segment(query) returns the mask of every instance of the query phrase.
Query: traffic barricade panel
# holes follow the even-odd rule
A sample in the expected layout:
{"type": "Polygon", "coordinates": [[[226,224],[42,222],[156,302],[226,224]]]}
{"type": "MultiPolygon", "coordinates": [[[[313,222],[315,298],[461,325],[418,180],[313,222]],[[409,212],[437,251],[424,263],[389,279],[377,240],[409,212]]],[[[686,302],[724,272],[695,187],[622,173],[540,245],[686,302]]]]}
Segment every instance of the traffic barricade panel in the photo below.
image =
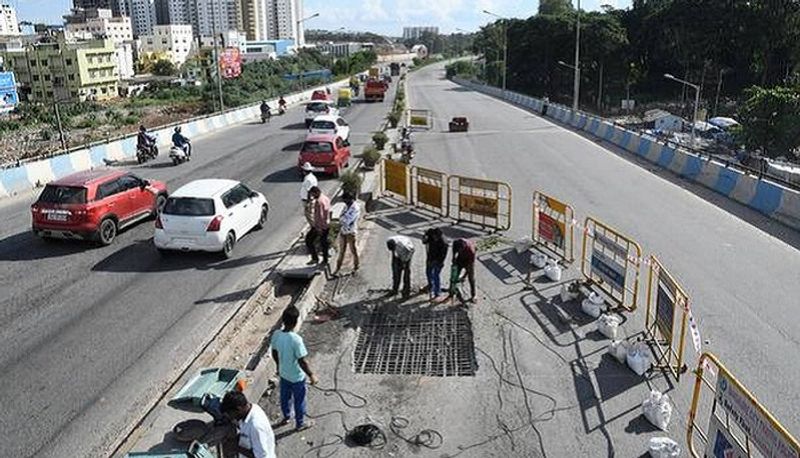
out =
{"type": "Polygon", "coordinates": [[[431,211],[440,215],[446,216],[448,210],[447,175],[441,172],[416,166],[411,167],[411,197],[412,202],[416,207],[431,211]]]}
{"type": "Polygon", "coordinates": [[[381,160],[381,195],[390,195],[401,199],[404,203],[408,203],[410,199],[409,170],[408,166],[404,163],[387,159],[381,160]]]}
{"type": "Polygon", "coordinates": [[[566,262],[574,261],[574,211],[571,206],[553,197],[538,191],[534,191],[532,203],[532,229],[531,238],[539,247],[559,257],[566,262]]]}
{"type": "Polygon", "coordinates": [[[432,129],[432,125],[433,121],[431,111],[426,109],[408,109],[408,125],[413,129],[423,129],[427,130],[432,129]]]}
{"type": "Polygon", "coordinates": [[[499,230],[508,230],[511,225],[511,187],[507,183],[459,176],[449,176],[448,181],[448,216],[459,221],[467,222],[499,230]]]}
{"type": "Polygon", "coordinates": [[[683,361],[690,300],[689,296],[677,281],[655,256],[651,256],[647,287],[645,328],[646,334],[657,354],[656,363],[659,367],[667,369],[679,380],[682,373],[686,371],[686,366],[683,361]]]}
{"type": "Polygon", "coordinates": [[[641,262],[641,248],[635,241],[607,225],[591,217],[587,217],[585,221],[581,261],[581,272],[587,282],[601,292],[615,307],[633,311],[637,308],[639,284],[639,269],[641,262]]]}

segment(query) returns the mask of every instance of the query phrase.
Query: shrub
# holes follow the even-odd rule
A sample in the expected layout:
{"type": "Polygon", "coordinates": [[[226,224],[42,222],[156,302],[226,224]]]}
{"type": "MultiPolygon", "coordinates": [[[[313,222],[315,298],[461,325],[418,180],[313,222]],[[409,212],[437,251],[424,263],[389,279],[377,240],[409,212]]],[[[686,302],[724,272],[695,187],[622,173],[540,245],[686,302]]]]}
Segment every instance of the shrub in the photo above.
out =
{"type": "Polygon", "coordinates": [[[356,169],[351,169],[346,171],[341,174],[339,179],[343,191],[351,194],[355,196],[359,196],[360,194],[362,182],[363,181],[361,176],[356,169]]]}
{"type": "Polygon", "coordinates": [[[381,154],[378,149],[372,146],[366,146],[363,151],[362,156],[363,161],[365,166],[369,167],[373,167],[377,164],[381,157],[381,154]]]}
{"type": "Polygon", "coordinates": [[[399,122],[400,118],[400,114],[395,110],[395,111],[390,112],[387,118],[391,127],[396,128],[399,122]]]}
{"type": "Polygon", "coordinates": [[[388,141],[388,137],[385,133],[381,131],[382,132],[378,132],[373,135],[372,139],[375,145],[378,150],[383,150],[385,145],[388,141]]]}

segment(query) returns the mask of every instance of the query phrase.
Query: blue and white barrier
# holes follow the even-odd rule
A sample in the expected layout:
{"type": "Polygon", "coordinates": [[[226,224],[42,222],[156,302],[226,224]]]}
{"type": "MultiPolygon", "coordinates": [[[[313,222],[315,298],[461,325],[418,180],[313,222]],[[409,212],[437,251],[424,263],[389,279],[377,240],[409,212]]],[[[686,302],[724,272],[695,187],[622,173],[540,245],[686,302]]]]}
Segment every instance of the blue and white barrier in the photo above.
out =
{"type": "MultiPolygon", "coordinates": [[[[546,116],[571,127],[605,140],[676,174],[700,184],[796,229],[800,229],[800,191],[733,169],[711,159],[703,158],[687,150],[659,142],[652,138],[627,130],[608,121],[582,112],[575,112],[564,106],[548,102],[546,116]]],[[[499,89],[459,78],[452,78],[456,83],[474,90],[512,102],[538,113],[542,113],[545,101],[506,90],[505,93],[499,89]]]]}
{"type": "MultiPolygon", "coordinates": [[[[105,166],[107,161],[124,161],[134,159],[136,151],[136,135],[133,134],[110,142],[92,145],[48,158],[24,163],[18,166],[0,169],[0,198],[11,196],[43,185],[54,180],[76,172],[105,166]]],[[[246,107],[207,117],[189,119],[180,122],[185,134],[190,138],[215,132],[260,116],[260,109],[257,104],[246,107]]],[[[291,94],[285,97],[287,104],[292,105],[310,99],[313,91],[330,87],[337,87],[347,84],[349,80],[342,80],[328,85],[319,86],[300,93],[291,94]]],[[[173,125],[152,129],[157,136],[160,148],[170,148],[173,125]]],[[[267,102],[273,106],[277,106],[277,99],[267,102]]]]}

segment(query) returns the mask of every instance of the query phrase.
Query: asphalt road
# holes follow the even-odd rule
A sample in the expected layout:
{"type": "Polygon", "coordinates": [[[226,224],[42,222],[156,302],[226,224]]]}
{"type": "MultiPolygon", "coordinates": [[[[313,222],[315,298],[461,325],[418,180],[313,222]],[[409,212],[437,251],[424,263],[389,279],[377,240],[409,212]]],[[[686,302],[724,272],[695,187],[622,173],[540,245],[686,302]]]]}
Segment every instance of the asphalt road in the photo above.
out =
{"type": "MultiPolygon", "coordinates": [[[[514,195],[512,236],[530,233],[531,193],[537,188],[574,205],[579,221],[591,214],[639,241],[646,255],[654,252],[688,290],[704,343],[703,351],[713,351],[796,436],[800,429],[800,365],[796,356],[800,350],[800,320],[795,319],[800,298],[800,234],[706,190],[619,153],[531,113],[447,81],[440,65],[416,72],[409,81],[410,107],[434,110],[435,125],[431,132],[416,134],[417,164],[449,173],[496,179],[511,183],[514,195]],[[468,116],[470,123],[470,133],[446,133],[448,119],[454,116],[468,116]]],[[[690,341],[686,345],[690,367],[697,361],[690,341]]],[[[633,318],[643,323],[643,306],[633,318]]]]}
{"type": "MultiPolygon", "coordinates": [[[[150,164],[128,166],[142,177],[167,181],[170,191],[192,180],[211,177],[237,179],[264,193],[272,205],[266,229],[251,233],[237,244],[233,258],[223,261],[214,255],[188,254],[161,259],[152,245],[153,222],[149,221],[122,232],[112,246],[100,248],[84,243],[45,243],[30,234],[29,206],[36,196],[23,196],[0,203],[0,322],[0,431],[0,456],[100,456],[143,405],[163,391],[184,361],[254,288],[301,230],[302,215],[298,200],[299,182],[296,166],[298,150],[305,134],[301,110],[296,108],[264,125],[256,120],[195,140],[193,161],[174,168],[163,155],[150,164]]],[[[389,99],[383,104],[356,104],[342,111],[352,126],[353,152],[358,154],[389,108],[389,99]]],[[[326,180],[323,187],[333,189],[336,181],[326,180]]]]}

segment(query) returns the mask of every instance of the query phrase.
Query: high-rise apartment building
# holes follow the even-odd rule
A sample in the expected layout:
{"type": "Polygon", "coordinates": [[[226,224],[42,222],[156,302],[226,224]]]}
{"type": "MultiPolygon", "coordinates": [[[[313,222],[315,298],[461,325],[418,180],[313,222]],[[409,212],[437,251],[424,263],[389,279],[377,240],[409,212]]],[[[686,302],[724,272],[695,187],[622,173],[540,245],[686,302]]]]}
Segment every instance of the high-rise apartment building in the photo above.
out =
{"type": "Polygon", "coordinates": [[[162,25],[174,24],[183,25],[187,24],[191,25],[193,23],[189,5],[190,2],[195,0],[155,0],[156,18],[157,24],[162,25]]]}
{"type": "Polygon", "coordinates": [[[83,35],[89,35],[98,38],[104,37],[110,39],[116,45],[133,40],[133,35],[131,21],[129,17],[125,16],[113,17],[110,9],[94,9],[92,10],[83,10],[87,15],[82,22],[76,22],[73,15],[73,22],[68,22],[65,26],[65,33],[67,37],[74,37],[79,38],[83,35]]]}
{"type": "Polygon", "coordinates": [[[273,40],[292,39],[297,46],[303,46],[305,42],[304,37],[304,26],[301,21],[302,19],[302,0],[265,0],[266,10],[267,38],[273,40]]]}
{"type": "Polygon", "coordinates": [[[84,9],[111,9],[114,16],[119,16],[121,13],[120,8],[120,4],[124,2],[124,0],[73,0],[73,8],[77,10],[84,9]]]}
{"type": "Polygon", "coordinates": [[[156,13],[154,0],[119,0],[119,7],[120,15],[130,17],[134,36],[137,37],[151,33],[156,22],[156,13]]]}
{"type": "Polygon", "coordinates": [[[241,28],[246,34],[247,40],[252,41],[259,41],[267,39],[267,25],[266,6],[267,0],[239,0],[239,10],[241,17],[241,28]]]}
{"type": "Polygon", "coordinates": [[[181,65],[185,62],[195,49],[194,45],[192,29],[191,25],[155,25],[152,34],[141,37],[141,54],[151,54],[168,59],[177,66],[181,65]]]}
{"type": "Polygon", "coordinates": [[[189,6],[190,15],[192,16],[195,35],[202,36],[212,36],[214,32],[219,33],[229,30],[240,30],[239,5],[238,0],[191,0],[189,6]]]}
{"type": "Polygon", "coordinates": [[[21,35],[21,33],[17,19],[15,8],[8,4],[0,4],[0,36],[16,36],[21,35]]]}
{"type": "Polygon", "coordinates": [[[414,39],[418,39],[422,35],[426,33],[430,33],[435,35],[439,35],[439,28],[434,26],[425,26],[421,27],[403,27],[403,40],[414,39]]]}

